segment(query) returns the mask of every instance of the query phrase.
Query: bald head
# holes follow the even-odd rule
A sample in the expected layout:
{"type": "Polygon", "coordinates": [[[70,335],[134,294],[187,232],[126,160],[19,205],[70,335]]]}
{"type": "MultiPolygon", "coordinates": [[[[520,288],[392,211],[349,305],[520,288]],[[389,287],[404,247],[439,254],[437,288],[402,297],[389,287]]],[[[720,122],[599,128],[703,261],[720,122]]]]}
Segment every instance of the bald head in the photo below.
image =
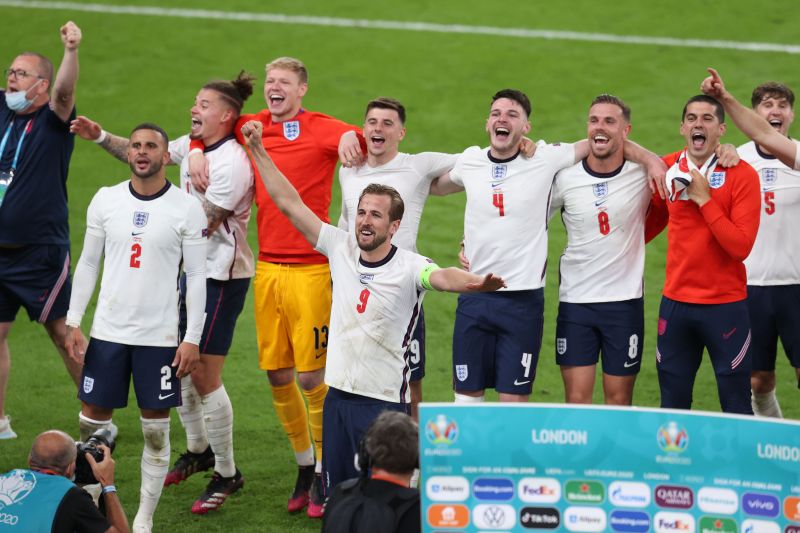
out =
{"type": "Polygon", "coordinates": [[[61,474],[66,474],[69,466],[76,460],[77,451],[75,441],[67,434],[61,431],[55,430],[51,430],[40,434],[35,440],[32,446],[29,457],[29,465],[35,468],[52,470],[61,474]]]}

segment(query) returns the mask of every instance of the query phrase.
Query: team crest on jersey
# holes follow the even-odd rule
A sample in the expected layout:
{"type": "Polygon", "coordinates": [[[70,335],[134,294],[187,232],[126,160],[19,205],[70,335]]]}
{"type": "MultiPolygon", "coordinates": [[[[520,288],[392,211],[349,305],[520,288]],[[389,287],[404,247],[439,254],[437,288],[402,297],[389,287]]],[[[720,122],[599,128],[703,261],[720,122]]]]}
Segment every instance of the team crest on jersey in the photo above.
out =
{"type": "Polygon", "coordinates": [[[468,365],[455,365],[456,376],[459,381],[464,382],[468,377],[468,365]]]}
{"type": "Polygon", "coordinates": [[[360,274],[359,279],[361,283],[365,285],[367,284],[374,279],[374,274],[360,274]]]}
{"type": "Polygon", "coordinates": [[[567,347],[567,339],[565,338],[557,338],[556,341],[556,347],[558,355],[564,355],[566,351],[567,347]]]}
{"type": "Polygon", "coordinates": [[[292,141],[296,139],[300,136],[300,126],[299,121],[288,121],[283,123],[283,130],[284,136],[287,140],[292,141]]]}
{"type": "Polygon", "coordinates": [[[84,378],[83,385],[83,389],[84,393],[89,394],[93,389],[94,382],[94,378],[93,378],[86,376],[84,378]]]}
{"type": "Polygon", "coordinates": [[[763,180],[765,184],[770,185],[774,184],[777,181],[778,173],[777,174],[778,169],[772,168],[764,168],[763,171],[763,180]]]}
{"type": "Polygon", "coordinates": [[[492,180],[495,181],[503,180],[507,174],[507,164],[496,164],[492,166],[492,180]]]}
{"type": "Polygon", "coordinates": [[[725,184],[726,172],[724,171],[720,171],[718,172],[712,172],[709,179],[709,187],[716,189],[721,187],[725,184]]]}
{"type": "Polygon", "coordinates": [[[593,184],[593,191],[595,196],[599,198],[605,197],[608,193],[608,184],[604,182],[602,183],[593,184]]]}
{"type": "Polygon", "coordinates": [[[133,223],[135,227],[140,228],[144,227],[147,223],[149,218],[149,213],[147,212],[135,211],[133,217],[133,223]]]}

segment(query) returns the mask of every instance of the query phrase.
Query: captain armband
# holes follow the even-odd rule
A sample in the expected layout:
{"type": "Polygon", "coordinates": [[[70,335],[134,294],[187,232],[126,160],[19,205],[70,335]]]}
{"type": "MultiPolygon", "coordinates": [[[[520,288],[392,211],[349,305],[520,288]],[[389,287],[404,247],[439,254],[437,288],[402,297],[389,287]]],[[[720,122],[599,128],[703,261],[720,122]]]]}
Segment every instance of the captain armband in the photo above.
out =
{"type": "Polygon", "coordinates": [[[432,273],[441,269],[438,265],[431,263],[424,268],[420,274],[420,282],[423,288],[427,290],[437,290],[430,284],[430,277],[432,273]]]}

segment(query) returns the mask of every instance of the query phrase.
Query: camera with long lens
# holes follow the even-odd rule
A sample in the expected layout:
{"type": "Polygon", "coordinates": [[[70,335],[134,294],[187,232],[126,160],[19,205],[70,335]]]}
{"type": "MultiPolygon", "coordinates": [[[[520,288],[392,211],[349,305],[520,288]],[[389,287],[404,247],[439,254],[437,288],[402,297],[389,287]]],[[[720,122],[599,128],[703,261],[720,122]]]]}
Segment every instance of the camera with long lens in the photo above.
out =
{"type": "Polygon", "coordinates": [[[99,483],[98,482],[85,455],[88,452],[97,462],[101,462],[104,457],[104,453],[98,446],[101,444],[106,445],[113,452],[115,445],[114,437],[111,430],[104,428],[96,431],[84,442],[76,442],[77,450],[75,477],[75,483],[79,485],[86,485],[99,483]]]}

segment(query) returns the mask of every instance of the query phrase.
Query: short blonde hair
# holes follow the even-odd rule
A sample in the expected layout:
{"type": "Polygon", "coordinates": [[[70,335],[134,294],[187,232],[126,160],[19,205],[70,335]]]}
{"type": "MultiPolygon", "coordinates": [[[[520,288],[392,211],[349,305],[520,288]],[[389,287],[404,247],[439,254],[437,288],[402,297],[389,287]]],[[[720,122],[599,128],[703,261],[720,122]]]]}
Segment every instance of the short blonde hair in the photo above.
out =
{"type": "Polygon", "coordinates": [[[303,62],[298,59],[290,57],[279,57],[268,63],[265,68],[266,74],[272,69],[283,69],[295,72],[298,76],[301,83],[308,83],[308,73],[306,67],[303,62]]]}

